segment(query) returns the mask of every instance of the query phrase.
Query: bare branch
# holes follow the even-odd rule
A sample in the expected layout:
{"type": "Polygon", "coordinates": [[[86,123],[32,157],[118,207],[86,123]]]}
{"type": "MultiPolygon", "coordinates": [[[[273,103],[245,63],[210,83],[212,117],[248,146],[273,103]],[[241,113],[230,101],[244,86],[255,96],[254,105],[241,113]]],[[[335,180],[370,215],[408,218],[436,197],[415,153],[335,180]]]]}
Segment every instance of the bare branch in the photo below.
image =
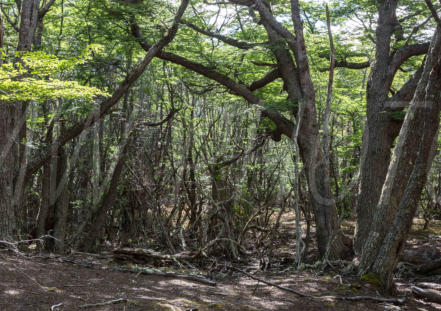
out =
{"type": "Polygon", "coordinates": [[[38,14],[38,18],[40,19],[44,18],[44,17],[51,7],[55,2],[57,0],[50,0],[49,2],[44,5],[44,6],[40,8],[38,14]]]}
{"type": "Polygon", "coordinates": [[[409,45],[406,45],[397,50],[395,54],[393,56],[389,69],[389,73],[390,73],[392,77],[395,73],[403,63],[411,57],[425,54],[428,52],[430,44],[429,42],[425,43],[409,45]]]}
{"type": "Polygon", "coordinates": [[[292,33],[276,20],[270,10],[265,4],[262,0],[256,0],[255,4],[257,9],[259,12],[262,18],[266,20],[267,22],[276,32],[287,40],[289,46],[296,55],[297,53],[297,46],[296,42],[297,42],[295,37],[292,33]]]}
{"type": "Polygon", "coordinates": [[[265,86],[279,78],[281,76],[280,73],[279,69],[276,69],[268,73],[262,78],[251,83],[248,88],[252,91],[259,89],[265,86]]]}
{"type": "Polygon", "coordinates": [[[430,21],[431,17],[428,17],[427,19],[422,22],[422,23],[415,26],[412,30],[405,43],[405,46],[408,45],[413,36],[419,29],[425,25],[430,21]]]}
{"type": "MultiPolygon", "coordinates": [[[[338,68],[358,69],[364,69],[370,67],[370,61],[361,62],[359,63],[353,62],[349,62],[345,60],[336,60],[335,63],[335,67],[338,68]]],[[[323,68],[319,70],[322,72],[324,72],[329,70],[329,68],[323,68]]]]}
{"type": "Polygon", "coordinates": [[[159,126],[171,120],[178,111],[179,113],[179,109],[177,109],[173,108],[163,120],[156,122],[144,122],[137,124],[140,125],[150,127],[154,127],[159,126]]]}
{"type": "Polygon", "coordinates": [[[329,119],[331,110],[332,94],[334,78],[335,58],[335,50],[333,38],[332,34],[330,17],[328,5],[326,5],[326,15],[328,35],[331,53],[330,59],[329,80],[328,84],[326,106],[324,116],[323,124],[324,154],[326,165],[329,165],[329,119]]]}
{"type": "Polygon", "coordinates": [[[431,12],[432,16],[435,20],[439,27],[441,28],[441,21],[431,1],[432,0],[425,0],[426,3],[428,7],[431,12]]]}
{"type": "Polygon", "coordinates": [[[2,5],[1,4],[0,9],[1,11],[10,25],[11,25],[16,32],[19,32],[19,29],[17,25],[18,21],[17,19],[14,21],[13,22],[9,16],[10,15],[6,13],[2,5]]]}
{"type": "Polygon", "coordinates": [[[181,23],[204,35],[215,38],[225,43],[238,48],[246,50],[251,49],[259,45],[262,45],[266,43],[249,43],[244,41],[238,40],[216,33],[201,28],[187,21],[183,20],[181,23]]]}

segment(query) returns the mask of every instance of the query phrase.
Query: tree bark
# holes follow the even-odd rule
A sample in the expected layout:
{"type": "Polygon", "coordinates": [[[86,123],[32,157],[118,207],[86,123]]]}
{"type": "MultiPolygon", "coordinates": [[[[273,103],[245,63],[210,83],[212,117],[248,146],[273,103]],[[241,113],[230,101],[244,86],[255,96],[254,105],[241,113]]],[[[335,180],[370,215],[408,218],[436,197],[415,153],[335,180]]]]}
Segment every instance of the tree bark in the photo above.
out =
{"type": "Polygon", "coordinates": [[[406,237],[411,227],[421,193],[436,150],[436,140],[439,126],[441,105],[441,29],[437,27],[426,61],[423,73],[407,113],[398,139],[372,223],[371,230],[362,250],[359,269],[359,274],[373,273],[378,276],[381,285],[384,290],[390,292],[393,288],[392,273],[397,263],[399,254],[406,237]],[[415,135],[418,131],[419,135],[415,135]]]}
{"type": "Polygon", "coordinates": [[[113,172],[111,180],[107,190],[103,195],[102,199],[92,218],[90,229],[88,234],[84,237],[81,248],[91,252],[95,249],[96,243],[100,235],[105,222],[106,217],[108,212],[112,207],[118,193],[117,188],[123,169],[125,158],[130,142],[124,141],[124,146],[123,146],[113,172]]]}
{"type": "MultiPolygon", "coordinates": [[[[26,162],[24,151],[24,146],[20,144],[26,135],[26,103],[22,102],[0,103],[0,206],[0,238],[12,238],[17,232],[17,226],[15,217],[17,203],[18,205],[22,202],[23,188],[22,177],[20,173],[23,173],[21,165],[26,162]]],[[[23,0],[21,8],[21,20],[20,24],[17,51],[30,51],[32,46],[32,40],[35,30],[37,21],[39,5],[40,0],[23,0]]]]}
{"type": "MultiPolygon", "coordinates": [[[[347,256],[348,248],[344,245],[338,221],[338,215],[334,199],[332,194],[329,173],[329,168],[325,160],[320,140],[315,103],[315,90],[311,79],[303,32],[303,28],[300,16],[300,6],[297,0],[292,1],[292,17],[296,38],[290,32],[277,22],[271,12],[268,4],[261,0],[257,0],[256,4],[271,43],[277,46],[273,52],[278,62],[279,70],[284,81],[285,88],[288,93],[288,101],[293,103],[298,102],[297,118],[301,118],[298,136],[298,143],[302,160],[306,171],[308,187],[313,207],[316,225],[316,237],[320,255],[332,258],[341,258],[347,256]],[[289,50],[278,46],[285,46],[286,39],[295,57],[296,66],[293,61],[289,50]]],[[[273,120],[280,127],[280,123],[273,120]]],[[[290,137],[294,137],[293,132],[290,137]]]]}
{"type": "Polygon", "coordinates": [[[406,107],[412,98],[421,74],[422,68],[414,74],[393,97],[388,96],[395,74],[402,63],[412,56],[425,53],[427,45],[406,45],[395,51],[391,51],[391,39],[399,24],[396,17],[397,0],[387,1],[378,1],[379,16],[376,32],[376,52],[375,61],[372,67],[366,90],[367,98],[367,121],[363,135],[362,153],[360,167],[360,188],[356,208],[357,222],[354,245],[355,253],[360,257],[364,244],[371,229],[371,220],[375,213],[375,209],[379,200],[383,184],[385,180],[391,157],[391,150],[402,125],[402,121],[392,119],[390,112],[396,110],[401,110],[406,107]]]}

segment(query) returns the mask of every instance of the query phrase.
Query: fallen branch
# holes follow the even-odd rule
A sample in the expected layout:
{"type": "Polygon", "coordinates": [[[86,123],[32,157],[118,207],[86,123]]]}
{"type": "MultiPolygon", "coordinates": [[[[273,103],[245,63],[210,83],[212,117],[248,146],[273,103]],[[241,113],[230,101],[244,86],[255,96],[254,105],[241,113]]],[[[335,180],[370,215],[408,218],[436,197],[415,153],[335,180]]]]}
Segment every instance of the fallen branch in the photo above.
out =
{"type": "Polygon", "coordinates": [[[254,276],[240,269],[234,267],[230,267],[230,268],[243,274],[253,279],[268,285],[273,286],[279,289],[289,292],[293,293],[299,296],[309,298],[316,299],[320,300],[325,298],[329,299],[344,300],[351,301],[370,300],[380,302],[384,302],[400,304],[404,303],[406,299],[405,297],[391,298],[371,296],[315,296],[311,294],[305,293],[273,283],[254,276]]]}
{"type": "Polygon", "coordinates": [[[414,295],[418,297],[427,299],[430,301],[438,303],[441,303],[441,293],[438,291],[431,289],[424,289],[416,286],[412,286],[411,288],[414,295]]]}
{"type": "Polygon", "coordinates": [[[128,300],[124,298],[120,298],[118,299],[112,300],[100,303],[92,304],[87,304],[79,306],[79,308],[86,309],[86,308],[90,308],[99,306],[103,306],[120,303],[124,303],[128,300]]]}
{"type": "Polygon", "coordinates": [[[427,288],[437,290],[441,290],[441,284],[429,282],[419,282],[421,283],[416,283],[417,287],[423,288],[427,288]]]}
{"type": "Polygon", "coordinates": [[[0,246],[2,246],[9,250],[10,250],[19,255],[25,255],[19,250],[18,246],[21,244],[28,244],[34,242],[38,242],[43,243],[47,239],[52,239],[56,240],[57,239],[50,235],[44,235],[40,237],[35,239],[29,239],[25,240],[13,241],[0,240],[0,246]]]}
{"type": "Polygon", "coordinates": [[[135,269],[118,267],[102,267],[93,263],[89,262],[82,262],[78,261],[68,258],[59,258],[61,261],[82,266],[82,267],[94,269],[93,268],[104,270],[110,270],[120,272],[133,273],[145,275],[149,275],[167,277],[183,279],[189,280],[211,286],[215,286],[218,284],[214,281],[209,279],[202,275],[166,272],[156,269],[144,268],[139,268],[135,269]]]}
{"type": "Polygon", "coordinates": [[[207,285],[211,286],[215,286],[218,284],[214,281],[209,279],[202,275],[186,274],[170,272],[165,272],[155,269],[136,269],[124,268],[114,267],[116,268],[112,268],[112,270],[122,272],[135,273],[143,275],[148,275],[177,278],[189,280],[201,283],[207,285]]]}

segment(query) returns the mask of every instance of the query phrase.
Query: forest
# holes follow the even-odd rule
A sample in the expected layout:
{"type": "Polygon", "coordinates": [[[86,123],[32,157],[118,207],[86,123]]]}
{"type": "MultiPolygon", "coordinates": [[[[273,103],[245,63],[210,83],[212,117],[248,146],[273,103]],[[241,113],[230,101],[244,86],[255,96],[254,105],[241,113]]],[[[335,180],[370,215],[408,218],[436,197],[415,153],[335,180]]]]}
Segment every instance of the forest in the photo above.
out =
{"type": "Polygon", "coordinates": [[[441,310],[441,152],[439,131],[441,103],[441,0],[0,0],[0,310],[271,310],[441,310]]]}

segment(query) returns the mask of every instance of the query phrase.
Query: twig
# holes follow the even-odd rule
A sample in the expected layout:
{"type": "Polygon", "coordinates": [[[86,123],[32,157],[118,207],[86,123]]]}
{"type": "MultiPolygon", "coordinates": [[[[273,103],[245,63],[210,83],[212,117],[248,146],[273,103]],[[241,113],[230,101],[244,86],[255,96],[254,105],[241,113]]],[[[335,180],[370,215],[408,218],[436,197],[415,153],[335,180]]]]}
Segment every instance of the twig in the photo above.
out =
{"type": "Polygon", "coordinates": [[[98,306],[103,306],[120,303],[124,303],[128,300],[124,298],[120,298],[118,299],[112,300],[104,302],[93,304],[87,304],[79,306],[79,308],[85,309],[86,308],[90,308],[98,306]]]}

